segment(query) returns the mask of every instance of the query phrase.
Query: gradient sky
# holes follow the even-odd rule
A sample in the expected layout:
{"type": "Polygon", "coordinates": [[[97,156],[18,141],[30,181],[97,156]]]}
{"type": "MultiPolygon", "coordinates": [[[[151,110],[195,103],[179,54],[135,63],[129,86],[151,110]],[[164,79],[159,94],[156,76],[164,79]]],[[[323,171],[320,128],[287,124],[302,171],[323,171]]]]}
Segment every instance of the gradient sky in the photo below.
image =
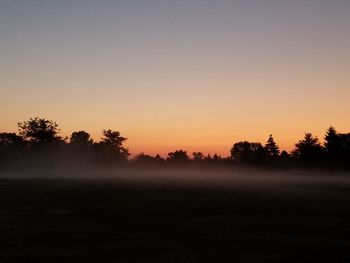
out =
{"type": "Polygon", "coordinates": [[[69,135],[72,131],[87,130],[98,140],[102,129],[118,129],[128,140],[127,145],[133,154],[143,152],[151,154],[164,153],[181,148],[191,151],[217,152],[226,157],[233,143],[242,140],[265,142],[271,132],[282,149],[291,150],[295,142],[303,137],[304,132],[311,132],[322,138],[325,131],[332,123],[340,132],[350,131],[350,1],[346,0],[185,0],[116,0],[112,1],[66,0],[53,1],[27,0],[0,0],[0,131],[17,131],[17,122],[36,116],[52,119],[60,124],[62,135],[69,135]]]}

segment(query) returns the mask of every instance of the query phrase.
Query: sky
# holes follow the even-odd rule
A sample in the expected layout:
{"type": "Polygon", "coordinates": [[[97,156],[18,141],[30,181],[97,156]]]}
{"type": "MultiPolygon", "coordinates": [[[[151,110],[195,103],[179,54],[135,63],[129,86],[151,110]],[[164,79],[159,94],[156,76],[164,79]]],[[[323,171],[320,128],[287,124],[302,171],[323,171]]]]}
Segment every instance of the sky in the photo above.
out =
{"type": "Polygon", "coordinates": [[[215,153],[227,156],[233,143],[243,140],[265,142],[271,133],[282,149],[292,150],[296,142],[303,137],[305,132],[311,132],[322,139],[327,128],[332,125],[340,132],[350,132],[350,0],[344,0],[177,0],[51,0],[0,0],[0,131],[17,131],[17,123],[36,116],[56,121],[60,126],[62,136],[69,136],[72,131],[86,130],[98,141],[103,129],[119,130],[128,140],[126,145],[132,153],[164,154],[177,149],[215,153]]]}

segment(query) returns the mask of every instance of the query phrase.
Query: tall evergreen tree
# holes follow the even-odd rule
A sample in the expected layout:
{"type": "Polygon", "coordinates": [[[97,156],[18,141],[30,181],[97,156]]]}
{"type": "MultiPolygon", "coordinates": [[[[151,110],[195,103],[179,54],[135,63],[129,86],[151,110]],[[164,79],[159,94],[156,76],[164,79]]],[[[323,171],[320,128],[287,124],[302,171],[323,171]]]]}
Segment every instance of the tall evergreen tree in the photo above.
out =
{"type": "Polygon", "coordinates": [[[331,166],[336,166],[340,165],[342,167],[349,167],[350,165],[350,134],[343,133],[339,133],[331,126],[330,126],[326,133],[325,138],[325,147],[328,161],[330,162],[331,166]]]}
{"type": "Polygon", "coordinates": [[[270,135],[268,140],[264,147],[265,152],[267,160],[268,161],[274,161],[278,159],[280,153],[279,148],[275,141],[274,140],[272,135],[270,135]]]}
{"type": "Polygon", "coordinates": [[[325,137],[325,147],[327,151],[328,152],[330,153],[334,151],[336,147],[338,137],[339,137],[337,132],[335,128],[331,126],[330,126],[327,131],[325,137]]]}
{"type": "Polygon", "coordinates": [[[294,146],[296,147],[294,151],[293,150],[293,155],[296,159],[305,164],[315,164],[319,163],[320,165],[323,160],[324,154],[324,149],[320,143],[318,138],[313,136],[311,133],[306,133],[303,140],[301,140],[294,146]]]}

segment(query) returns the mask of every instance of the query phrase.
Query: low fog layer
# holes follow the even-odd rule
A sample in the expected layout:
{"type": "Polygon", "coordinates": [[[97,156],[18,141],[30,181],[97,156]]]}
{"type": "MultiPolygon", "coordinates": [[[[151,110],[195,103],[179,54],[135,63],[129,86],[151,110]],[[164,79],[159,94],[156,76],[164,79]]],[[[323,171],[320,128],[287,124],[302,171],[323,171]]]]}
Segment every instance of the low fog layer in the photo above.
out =
{"type": "Polygon", "coordinates": [[[211,170],[207,171],[193,170],[98,170],[90,170],[80,171],[66,169],[68,170],[34,171],[24,171],[18,172],[10,171],[0,172],[0,179],[65,179],[88,180],[105,180],[117,183],[117,182],[135,184],[177,185],[186,185],[199,186],[208,188],[225,187],[244,185],[244,186],[265,187],[277,185],[291,186],[314,185],[314,186],[339,185],[350,186],[350,172],[337,172],[285,171],[270,171],[243,169],[231,171],[223,170],[211,170]]]}

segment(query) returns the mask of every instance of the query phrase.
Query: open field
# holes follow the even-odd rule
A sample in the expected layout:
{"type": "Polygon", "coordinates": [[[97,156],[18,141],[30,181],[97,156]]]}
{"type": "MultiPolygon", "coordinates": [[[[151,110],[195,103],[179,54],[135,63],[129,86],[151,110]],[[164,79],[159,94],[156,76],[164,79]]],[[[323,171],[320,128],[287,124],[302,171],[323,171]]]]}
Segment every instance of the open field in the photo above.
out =
{"type": "Polygon", "coordinates": [[[292,179],[283,181],[261,179],[234,181],[230,184],[211,181],[202,184],[174,182],[140,180],[140,182],[109,178],[99,179],[94,178],[82,179],[16,178],[18,179],[0,179],[0,262],[163,262],[350,262],[350,184],[348,180],[296,180],[292,179]]]}

